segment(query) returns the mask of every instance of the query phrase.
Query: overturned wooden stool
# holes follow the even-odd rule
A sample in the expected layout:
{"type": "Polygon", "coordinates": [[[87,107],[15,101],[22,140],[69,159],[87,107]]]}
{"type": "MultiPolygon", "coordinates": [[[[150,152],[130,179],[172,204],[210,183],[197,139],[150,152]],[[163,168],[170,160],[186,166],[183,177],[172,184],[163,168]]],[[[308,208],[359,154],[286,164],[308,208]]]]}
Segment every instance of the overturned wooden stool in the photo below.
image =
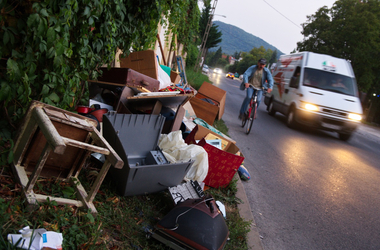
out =
{"type": "Polygon", "coordinates": [[[37,101],[33,101],[30,106],[20,130],[14,149],[14,162],[13,167],[14,173],[23,188],[23,192],[29,204],[35,204],[38,202],[44,202],[48,198],[55,201],[59,204],[65,204],[90,209],[93,214],[97,212],[93,203],[93,200],[111,165],[120,169],[123,167],[124,163],[118,155],[108,143],[96,129],[96,121],[86,117],[67,111],[37,101]],[[56,177],[64,181],[69,181],[76,188],[78,200],[39,194],[34,193],[33,188],[37,180],[40,177],[56,177]],[[93,151],[104,155],[106,159],[88,195],[78,178],[78,176],[87,159],[93,151]]]}

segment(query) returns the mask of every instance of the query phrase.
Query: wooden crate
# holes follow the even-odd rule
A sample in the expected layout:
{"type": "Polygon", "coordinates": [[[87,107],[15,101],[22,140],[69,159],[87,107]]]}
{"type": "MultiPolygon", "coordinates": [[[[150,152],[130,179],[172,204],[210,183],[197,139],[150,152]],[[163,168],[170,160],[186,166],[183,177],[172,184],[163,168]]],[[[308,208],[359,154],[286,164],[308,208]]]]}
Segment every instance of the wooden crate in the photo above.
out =
{"type": "Polygon", "coordinates": [[[14,160],[13,169],[16,177],[23,188],[23,194],[29,204],[35,204],[38,202],[44,202],[48,198],[55,201],[59,204],[64,204],[73,205],[89,209],[96,214],[96,210],[92,202],[111,165],[117,168],[121,169],[124,163],[114,150],[96,129],[96,121],[86,117],[51,106],[37,101],[33,101],[30,106],[20,130],[14,149],[14,160]],[[64,181],[69,181],[76,188],[78,198],[77,200],[38,194],[34,193],[33,188],[36,182],[39,177],[56,177],[64,181]],[[78,179],[78,176],[86,160],[92,152],[96,152],[105,155],[106,160],[88,194],[78,179]]]}

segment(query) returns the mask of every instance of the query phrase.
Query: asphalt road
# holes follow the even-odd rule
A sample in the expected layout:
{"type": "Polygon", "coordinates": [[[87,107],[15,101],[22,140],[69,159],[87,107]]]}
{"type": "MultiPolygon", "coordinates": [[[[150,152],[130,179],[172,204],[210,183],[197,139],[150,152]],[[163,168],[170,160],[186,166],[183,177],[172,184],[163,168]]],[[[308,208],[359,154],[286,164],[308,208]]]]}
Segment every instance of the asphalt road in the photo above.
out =
{"type": "Polygon", "coordinates": [[[238,88],[240,81],[228,79],[223,75],[210,75],[210,79],[217,86],[227,91],[227,98],[223,119],[228,127],[230,136],[237,141],[237,145],[245,157],[245,166],[251,174],[251,180],[243,183],[250,205],[265,250],[332,249],[380,249],[380,130],[362,126],[347,143],[338,139],[337,134],[307,129],[293,130],[285,125],[285,116],[277,113],[274,117],[267,115],[266,106],[263,101],[258,110],[258,117],[250,134],[246,135],[237,118],[239,109],[245,93],[238,88]]]}

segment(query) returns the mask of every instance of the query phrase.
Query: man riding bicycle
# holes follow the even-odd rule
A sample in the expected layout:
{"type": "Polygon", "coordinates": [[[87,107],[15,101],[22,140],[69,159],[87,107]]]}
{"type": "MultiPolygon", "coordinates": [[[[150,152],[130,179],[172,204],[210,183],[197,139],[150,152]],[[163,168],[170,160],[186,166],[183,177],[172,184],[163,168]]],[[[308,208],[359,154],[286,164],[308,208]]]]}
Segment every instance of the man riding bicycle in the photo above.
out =
{"type": "Polygon", "coordinates": [[[239,115],[240,120],[244,119],[244,114],[248,107],[251,98],[254,93],[254,91],[258,91],[257,96],[257,107],[259,106],[262,96],[263,91],[262,90],[264,87],[268,87],[267,92],[271,93],[273,86],[273,78],[271,73],[269,69],[265,67],[267,63],[266,59],[259,59],[257,65],[253,65],[248,68],[245,72],[243,76],[243,81],[240,90],[246,90],[246,96],[242,103],[239,115]],[[254,88],[259,89],[261,90],[256,90],[254,88]]]}

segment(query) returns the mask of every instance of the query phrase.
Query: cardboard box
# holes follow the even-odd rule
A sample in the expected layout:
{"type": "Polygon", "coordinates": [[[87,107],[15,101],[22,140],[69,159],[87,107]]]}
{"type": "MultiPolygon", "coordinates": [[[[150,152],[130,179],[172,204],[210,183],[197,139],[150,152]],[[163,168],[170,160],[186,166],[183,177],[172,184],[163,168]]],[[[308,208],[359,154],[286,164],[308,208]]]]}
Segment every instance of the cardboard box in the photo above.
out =
{"type": "Polygon", "coordinates": [[[198,118],[200,118],[207,122],[209,125],[213,125],[215,118],[219,120],[223,117],[224,112],[226,97],[226,91],[219,88],[207,82],[204,82],[198,91],[194,98],[191,99],[190,102],[198,118]],[[205,101],[201,99],[208,99],[210,102],[205,101]]]}
{"type": "Polygon", "coordinates": [[[237,142],[230,138],[225,135],[218,135],[220,134],[214,132],[207,128],[197,124],[193,130],[191,132],[186,138],[185,142],[188,144],[196,144],[196,141],[199,140],[205,139],[206,137],[211,138],[211,137],[216,138],[220,138],[222,139],[224,144],[223,148],[225,148],[222,150],[230,153],[235,154],[239,152],[239,148],[234,144],[237,142]]]}
{"type": "Polygon", "coordinates": [[[155,52],[152,50],[144,50],[146,51],[131,52],[126,58],[125,55],[121,54],[119,58],[120,62],[120,67],[123,68],[129,68],[134,70],[138,72],[158,80],[158,64],[155,52]]]}
{"type": "Polygon", "coordinates": [[[171,82],[175,84],[178,84],[180,82],[181,78],[179,72],[173,71],[171,71],[170,78],[171,78],[171,82]]]}

